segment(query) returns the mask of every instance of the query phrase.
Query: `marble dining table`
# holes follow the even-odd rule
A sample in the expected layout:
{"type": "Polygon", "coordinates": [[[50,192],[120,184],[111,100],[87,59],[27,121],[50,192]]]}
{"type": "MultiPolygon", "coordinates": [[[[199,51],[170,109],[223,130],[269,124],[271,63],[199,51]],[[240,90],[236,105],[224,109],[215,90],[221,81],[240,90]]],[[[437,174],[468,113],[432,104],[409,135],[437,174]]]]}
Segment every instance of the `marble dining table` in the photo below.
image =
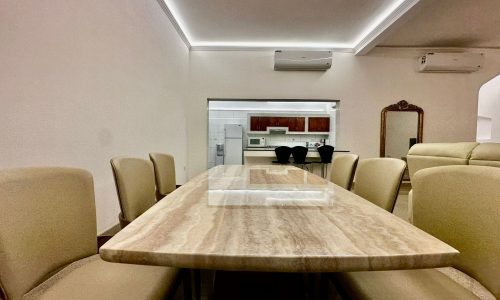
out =
{"type": "Polygon", "coordinates": [[[100,248],[100,255],[105,261],[125,263],[168,266],[195,269],[283,272],[331,272],[425,268],[449,266],[459,251],[405,221],[362,198],[316,175],[292,166],[265,165],[259,166],[224,165],[215,167],[195,177],[160,201],[118,233],[100,248]]]}

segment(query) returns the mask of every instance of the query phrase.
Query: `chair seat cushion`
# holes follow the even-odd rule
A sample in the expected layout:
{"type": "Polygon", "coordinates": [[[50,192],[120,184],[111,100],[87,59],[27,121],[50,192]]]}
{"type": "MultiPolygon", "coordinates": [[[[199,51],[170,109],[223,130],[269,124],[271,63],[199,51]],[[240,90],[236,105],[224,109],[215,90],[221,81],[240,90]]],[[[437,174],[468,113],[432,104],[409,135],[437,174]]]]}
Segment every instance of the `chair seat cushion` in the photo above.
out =
{"type": "Polygon", "coordinates": [[[353,299],[382,299],[386,300],[405,299],[464,299],[480,299],[471,292],[442,273],[434,269],[420,269],[417,270],[377,271],[356,272],[342,273],[335,274],[335,278],[340,287],[340,289],[353,299]]]}
{"type": "Polygon", "coordinates": [[[26,294],[22,299],[163,299],[167,295],[174,292],[179,274],[179,270],[174,268],[113,263],[106,262],[101,259],[99,255],[94,255],[72,263],[26,294]]]}

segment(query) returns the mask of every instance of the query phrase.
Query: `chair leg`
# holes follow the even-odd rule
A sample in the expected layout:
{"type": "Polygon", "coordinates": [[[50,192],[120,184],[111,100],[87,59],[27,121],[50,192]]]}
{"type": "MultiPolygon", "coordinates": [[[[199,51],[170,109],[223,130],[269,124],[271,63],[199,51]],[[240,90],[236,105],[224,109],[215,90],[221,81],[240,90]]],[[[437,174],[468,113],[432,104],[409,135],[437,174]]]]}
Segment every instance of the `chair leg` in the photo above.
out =
{"type": "Polygon", "coordinates": [[[184,271],[183,269],[183,298],[187,300],[187,299],[191,300],[192,298],[192,288],[191,273],[189,269],[185,269],[184,271]]]}
{"type": "Polygon", "coordinates": [[[201,270],[197,269],[195,269],[193,273],[194,277],[195,298],[196,300],[200,300],[201,298],[201,270]]]}

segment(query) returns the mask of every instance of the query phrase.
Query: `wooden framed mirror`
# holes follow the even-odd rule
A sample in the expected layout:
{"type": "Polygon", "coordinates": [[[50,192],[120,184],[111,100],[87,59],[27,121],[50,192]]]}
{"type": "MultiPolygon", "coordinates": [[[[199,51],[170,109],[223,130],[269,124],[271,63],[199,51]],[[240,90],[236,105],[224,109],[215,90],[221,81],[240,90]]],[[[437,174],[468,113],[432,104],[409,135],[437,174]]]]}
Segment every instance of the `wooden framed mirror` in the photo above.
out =
{"type": "Polygon", "coordinates": [[[382,109],[381,116],[380,147],[380,157],[386,157],[401,158],[405,157],[409,149],[413,144],[422,142],[423,130],[423,118],[424,114],[423,109],[415,105],[409,104],[406,100],[402,100],[397,103],[386,107],[382,109]]]}

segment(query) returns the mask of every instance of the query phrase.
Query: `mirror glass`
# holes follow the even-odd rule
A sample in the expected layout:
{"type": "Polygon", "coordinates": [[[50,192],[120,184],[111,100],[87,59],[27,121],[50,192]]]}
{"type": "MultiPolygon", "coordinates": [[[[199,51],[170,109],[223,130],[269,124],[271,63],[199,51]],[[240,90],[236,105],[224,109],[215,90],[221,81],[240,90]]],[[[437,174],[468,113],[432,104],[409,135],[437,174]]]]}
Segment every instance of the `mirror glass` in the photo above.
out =
{"type": "Polygon", "coordinates": [[[418,130],[418,121],[419,117],[417,111],[387,111],[386,116],[386,128],[385,151],[385,157],[400,158],[405,158],[410,147],[417,142],[418,130]]]}
{"type": "Polygon", "coordinates": [[[422,142],[423,132],[423,122],[424,112],[422,108],[412,104],[410,104],[403,99],[395,104],[390,105],[382,109],[381,116],[380,149],[380,157],[391,157],[405,160],[408,151],[414,144],[422,142]]]}

